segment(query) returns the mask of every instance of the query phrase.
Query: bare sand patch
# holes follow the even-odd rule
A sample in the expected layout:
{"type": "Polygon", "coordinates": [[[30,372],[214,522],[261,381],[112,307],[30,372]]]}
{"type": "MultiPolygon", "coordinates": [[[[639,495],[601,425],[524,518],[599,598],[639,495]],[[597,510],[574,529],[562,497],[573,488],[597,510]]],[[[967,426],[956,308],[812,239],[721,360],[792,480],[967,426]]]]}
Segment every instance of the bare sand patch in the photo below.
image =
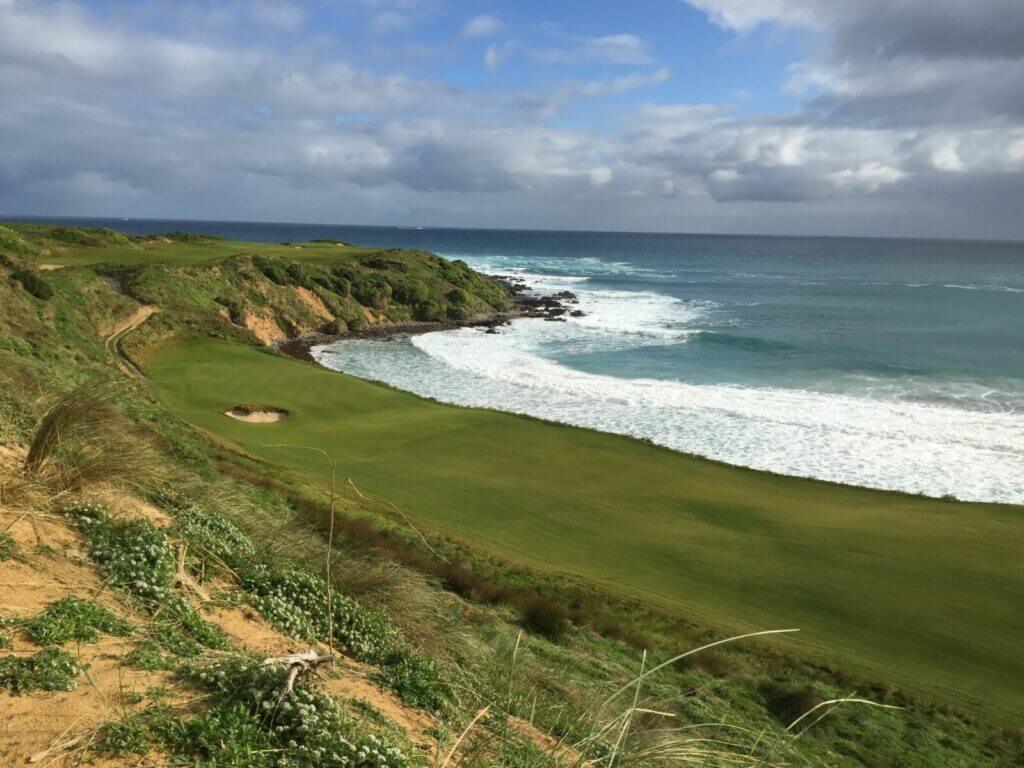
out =
{"type": "MultiPolygon", "coordinates": [[[[142,706],[142,696],[149,688],[170,682],[166,673],[146,672],[122,665],[124,654],[135,648],[136,640],[102,635],[98,641],[66,647],[83,665],[88,665],[88,674],[78,679],[76,688],[69,692],[33,693],[16,696],[0,690],[0,765],[23,765],[31,756],[71,737],[87,734],[103,721],[118,719],[142,706]]],[[[87,600],[95,600],[121,616],[137,622],[138,617],[103,581],[86,556],[81,535],[63,517],[42,511],[0,509],[0,530],[6,531],[18,545],[18,556],[0,563],[0,613],[21,620],[40,613],[50,604],[70,595],[87,600]]],[[[81,765],[83,743],[66,751],[58,750],[40,764],[55,767],[81,765]]],[[[23,657],[40,650],[23,631],[9,633],[10,646],[2,653],[23,657]]],[[[142,764],[118,759],[89,762],[96,765],[117,766],[142,764]]]]}
{"type": "Polygon", "coordinates": [[[311,290],[300,286],[294,286],[294,290],[298,296],[319,318],[327,320],[333,320],[334,316],[319,296],[311,290]]]}
{"type": "Polygon", "coordinates": [[[238,405],[224,412],[225,415],[237,420],[249,423],[272,423],[280,421],[288,416],[287,410],[270,406],[260,406],[238,405]]]}
{"type": "Polygon", "coordinates": [[[251,312],[247,312],[245,319],[245,327],[257,340],[266,345],[271,345],[275,340],[286,338],[287,336],[272,318],[262,317],[251,312]]]}
{"type": "Polygon", "coordinates": [[[39,271],[53,271],[63,269],[66,265],[57,264],[49,263],[41,263],[36,265],[39,271]]]}

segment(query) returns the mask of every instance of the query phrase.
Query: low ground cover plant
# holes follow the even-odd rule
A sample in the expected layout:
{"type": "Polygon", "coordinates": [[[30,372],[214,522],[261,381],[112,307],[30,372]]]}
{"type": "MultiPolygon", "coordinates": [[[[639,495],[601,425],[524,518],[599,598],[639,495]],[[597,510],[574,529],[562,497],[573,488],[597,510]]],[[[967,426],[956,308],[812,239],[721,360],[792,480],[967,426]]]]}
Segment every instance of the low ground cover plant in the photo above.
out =
{"type": "Polygon", "coordinates": [[[10,534],[3,531],[0,535],[0,561],[3,561],[11,559],[17,551],[17,544],[10,534]]]}
{"type": "Polygon", "coordinates": [[[69,595],[59,601],[52,603],[41,614],[25,622],[25,628],[34,643],[41,646],[62,645],[71,640],[82,642],[95,642],[101,632],[107,634],[124,637],[132,633],[133,627],[131,623],[117,616],[104,606],[92,601],[83,600],[69,595]]]}
{"type": "Polygon", "coordinates": [[[65,512],[76,521],[89,540],[89,554],[97,563],[109,583],[124,590],[140,600],[145,609],[164,620],[174,622],[180,631],[206,648],[220,649],[228,646],[224,636],[215,626],[204,620],[174,588],[173,579],[176,569],[175,558],[166,534],[144,518],[135,518],[123,521],[109,521],[103,506],[93,504],[71,507],[65,512]]]}
{"type": "Polygon", "coordinates": [[[0,658],[0,688],[4,688],[15,695],[38,690],[53,692],[58,691],[72,691],[76,686],[76,680],[85,670],[69,653],[57,648],[45,648],[30,656],[7,655],[0,658]]]}
{"type": "Polygon", "coordinates": [[[113,755],[145,754],[155,747],[169,754],[175,761],[198,765],[234,766],[250,768],[407,768],[418,762],[406,749],[364,728],[333,699],[316,689],[312,681],[300,676],[290,690],[286,690],[287,666],[266,664],[261,658],[235,656],[181,666],[178,673],[182,681],[202,692],[206,708],[195,716],[184,716],[160,703],[118,722],[103,726],[98,749],[113,755]]]}

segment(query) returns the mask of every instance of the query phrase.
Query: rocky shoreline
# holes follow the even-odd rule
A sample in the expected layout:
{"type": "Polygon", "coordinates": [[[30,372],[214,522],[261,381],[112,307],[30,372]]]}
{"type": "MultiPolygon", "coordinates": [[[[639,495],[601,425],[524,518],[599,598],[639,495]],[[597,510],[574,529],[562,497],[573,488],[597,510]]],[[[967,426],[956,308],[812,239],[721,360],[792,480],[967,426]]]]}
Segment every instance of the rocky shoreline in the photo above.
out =
{"type": "Polygon", "coordinates": [[[387,339],[402,335],[418,334],[467,327],[486,328],[486,333],[499,333],[498,328],[520,318],[537,318],[552,322],[566,322],[568,317],[580,317],[585,314],[578,307],[578,298],[571,291],[562,291],[556,294],[536,296],[531,294],[524,281],[518,278],[490,276],[492,280],[503,286],[510,296],[512,306],[510,310],[487,315],[477,315],[462,321],[411,321],[373,326],[340,334],[327,334],[320,332],[309,332],[293,338],[279,340],[274,345],[278,351],[290,357],[307,362],[317,363],[310,351],[312,347],[348,339],[387,339]]]}

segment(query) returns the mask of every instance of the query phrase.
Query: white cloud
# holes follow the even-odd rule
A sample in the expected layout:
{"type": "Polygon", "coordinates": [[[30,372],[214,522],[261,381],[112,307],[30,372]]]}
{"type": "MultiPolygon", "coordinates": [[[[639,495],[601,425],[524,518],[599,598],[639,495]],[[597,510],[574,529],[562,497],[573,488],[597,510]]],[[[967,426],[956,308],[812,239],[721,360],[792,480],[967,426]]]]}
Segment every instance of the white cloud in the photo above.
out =
{"type": "Polygon", "coordinates": [[[647,42],[634,34],[620,33],[601,36],[581,38],[574,40],[572,45],[566,47],[538,49],[533,54],[537,60],[550,63],[574,63],[599,62],[623,65],[649,65],[654,63],[655,59],[647,42]]]}
{"type": "Polygon", "coordinates": [[[503,22],[494,16],[487,14],[481,14],[471,19],[465,23],[460,32],[460,36],[465,39],[474,39],[494,36],[500,32],[504,27],[503,22]]]}
{"type": "Polygon", "coordinates": [[[511,54],[515,44],[509,41],[504,43],[493,43],[488,46],[484,54],[484,64],[489,71],[495,71],[511,54]]]}
{"type": "Polygon", "coordinates": [[[871,192],[877,191],[882,186],[892,184],[903,178],[906,174],[898,169],[875,162],[868,162],[856,168],[847,168],[831,173],[830,177],[839,189],[858,189],[871,192]]]}
{"type": "Polygon", "coordinates": [[[613,173],[612,169],[606,166],[593,167],[589,172],[589,177],[591,185],[595,187],[601,187],[605,186],[611,182],[613,177],[613,173]]]}
{"type": "Polygon", "coordinates": [[[567,93],[577,93],[589,97],[597,97],[621,94],[633,90],[663,83],[669,79],[671,70],[667,67],[662,67],[649,73],[641,73],[603,80],[589,81],[567,89],[567,93]]]}
{"type": "Polygon", "coordinates": [[[948,172],[961,172],[965,170],[964,165],[958,154],[956,146],[952,144],[947,144],[935,150],[932,155],[932,163],[937,170],[948,172]]]}
{"type": "MultiPolygon", "coordinates": [[[[829,6],[839,6],[843,0],[685,0],[689,5],[706,12],[714,23],[725,28],[745,32],[763,23],[772,22],[790,26],[805,26],[817,24],[822,11],[829,6]]],[[[852,2],[869,2],[869,0],[852,0],[852,2]]]]}

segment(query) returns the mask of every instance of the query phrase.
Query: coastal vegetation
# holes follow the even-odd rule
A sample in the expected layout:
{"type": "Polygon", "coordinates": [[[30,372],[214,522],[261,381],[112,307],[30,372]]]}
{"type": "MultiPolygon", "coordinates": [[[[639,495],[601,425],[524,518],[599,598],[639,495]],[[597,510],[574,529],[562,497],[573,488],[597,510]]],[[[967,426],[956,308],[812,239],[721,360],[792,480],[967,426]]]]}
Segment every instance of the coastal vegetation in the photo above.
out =
{"type": "Polygon", "coordinates": [[[624,438],[488,411],[450,407],[284,357],[271,342],[296,335],[492,317],[512,308],[506,289],[460,263],[420,252],[356,248],[336,241],[268,246],[179,233],[137,239],[114,231],[13,224],[0,226],[0,548],[5,597],[0,624],[0,697],[19,727],[0,748],[1,759],[77,760],[91,755],[128,766],[148,755],[180,764],[254,766],[626,766],[684,765],[1011,766],[1022,760],[1019,708],[1021,509],[871,491],[734,468],[624,438]],[[733,634],[798,628],[802,631],[718,644],[733,634]],[[44,301],[17,275],[25,270],[52,288],[44,301]],[[245,421],[225,415],[235,411],[288,417],[245,421]]]}

